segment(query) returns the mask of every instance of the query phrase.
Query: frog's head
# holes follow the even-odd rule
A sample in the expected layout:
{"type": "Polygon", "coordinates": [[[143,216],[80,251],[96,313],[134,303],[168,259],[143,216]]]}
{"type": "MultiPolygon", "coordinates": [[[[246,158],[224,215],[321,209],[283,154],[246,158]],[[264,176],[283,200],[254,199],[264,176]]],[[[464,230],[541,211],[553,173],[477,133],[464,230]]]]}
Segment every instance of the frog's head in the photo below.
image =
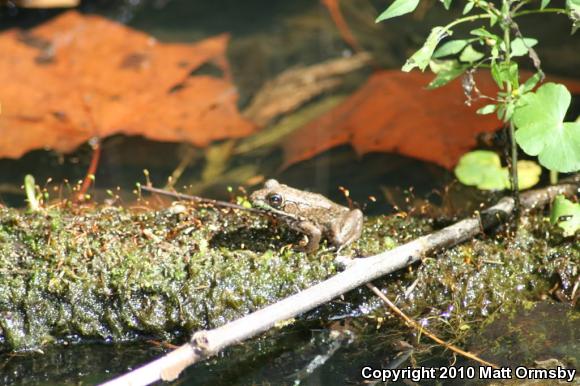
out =
{"type": "Polygon", "coordinates": [[[250,195],[250,200],[253,206],[261,209],[270,210],[272,209],[277,210],[283,210],[284,204],[284,196],[281,191],[282,186],[277,180],[273,179],[268,179],[265,183],[263,188],[258,190],[254,192],[250,195]]]}

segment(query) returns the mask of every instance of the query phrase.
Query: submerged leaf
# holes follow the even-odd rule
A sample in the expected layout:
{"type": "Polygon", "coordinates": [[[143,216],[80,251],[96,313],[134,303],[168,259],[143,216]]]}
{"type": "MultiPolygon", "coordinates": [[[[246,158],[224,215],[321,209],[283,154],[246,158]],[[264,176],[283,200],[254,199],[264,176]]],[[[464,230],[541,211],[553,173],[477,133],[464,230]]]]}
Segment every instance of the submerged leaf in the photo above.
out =
{"type": "Polygon", "coordinates": [[[500,160],[498,155],[491,151],[480,150],[467,153],[462,157],[454,171],[456,176],[462,184],[476,187],[483,190],[502,190],[506,188],[506,182],[508,179],[507,171],[502,169],[500,160]]]}
{"type": "Polygon", "coordinates": [[[227,51],[229,38],[225,34],[189,44],[163,43],[144,33],[96,15],[84,15],[74,11],[69,11],[26,31],[14,29],[0,33],[0,51],[10,55],[0,55],[0,97],[3,113],[0,117],[0,157],[18,157],[32,149],[45,148],[67,153],[96,135],[102,138],[115,134],[140,135],[157,141],[187,142],[202,148],[217,140],[244,137],[256,131],[257,127],[241,115],[237,106],[238,94],[228,75],[227,51]],[[197,73],[200,68],[213,64],[220,76],[209,76],[197,73]],[[39,49],[38,42],[42,42],[45,48],[39,49]]]}
{"type": "Polygon", "coordinates": [[[522,160],[517,162],[518,180],[518,186],[520,190],[523,190],[531,188],[539,182],[542,170],[540,166],[535,162],[527,160],[522,160]]]}
{"type": "MultiPolygon", "coordinates": [[[[403,73],[397,70],[376,71],[365,84],[336,107],[291,134],[280,143],[284,153],[284,162],[282,168],[310,158],[334,147],[349,144],[359,156],[371,152],[391,152],[435,163],[449,169],[453,168],[463,154],[476,146],[477,133],[496,131],[502,124],[494,115],[475,115],[474,111],[488,103],[485,99],[477,100],[471,108],[464,103],[464,90],[460,79],[453,80],[445,87],[429,90],[424,89],[434,76],[419,72],[403,73]]],[[[485,95],[492,95],[497,92],[497,87],[487,72],[479,71],[473,75],[478,88],[485,95]]],[[[569,79],[562,79],[574,93],[580,93],[580,82],[569,79]]],[[[523,71],[522,76],[526,79],[533,74],[523,71]]],[[[441,67],[440,71],[446,68],[448,64],[441,67]]]]}
{"type": "MultiPolygon", "coordinates": [[[[465,154],[460,160],[454,171],[456,176],[460,182],[466,185],[475,186],[479,189],[484,190],[500,190],[507,189],[511,187],[508,168],[502,167],[499,156],[495,152],[484,150],[477,150],[465,154]]],[[[517,165],[518,173],[518,185],[521,190],[528,189],[538,183],[541,173],[541,167],[532,161],[518,161],[517,165]]]]}

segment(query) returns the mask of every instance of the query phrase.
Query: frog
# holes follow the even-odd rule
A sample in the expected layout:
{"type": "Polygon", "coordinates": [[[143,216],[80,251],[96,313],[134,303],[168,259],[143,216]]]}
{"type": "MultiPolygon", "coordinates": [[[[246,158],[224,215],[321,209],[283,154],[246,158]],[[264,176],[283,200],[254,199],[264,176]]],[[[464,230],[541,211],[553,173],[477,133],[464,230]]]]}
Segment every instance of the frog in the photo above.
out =
{"type": "Polygon", "coordinates": [[[323,237],[327,239],[330,243],[340,251],[345,246],[357,240],[361,235],[363,227],[363,212],[359,209],[352,209],[338,204],[320,194],[297,189],[281,183],[274,179],[268,179],[262,189],[254,191],[250,196],[250,201],[252,205],[286,224],[292,229],[301,233],[307,237],[307,241],[300,244],[297,249],[307,252],[312,252],[317,250],[323,237]]]}

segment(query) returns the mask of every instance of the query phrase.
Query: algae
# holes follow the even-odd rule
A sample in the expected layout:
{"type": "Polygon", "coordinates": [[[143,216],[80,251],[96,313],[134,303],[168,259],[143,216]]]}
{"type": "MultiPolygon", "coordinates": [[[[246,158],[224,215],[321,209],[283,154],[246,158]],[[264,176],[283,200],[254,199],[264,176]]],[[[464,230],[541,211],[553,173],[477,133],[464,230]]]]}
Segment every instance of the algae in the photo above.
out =
{"type": "Polygon", "coordinates": [[[286,248],[277,254],[267,247],[273,242],[279,250],[282,242],[294,236],[268,227],[264,220],[250,217],[245,213],[224,212],[208,208],[196,208],[180,205],[162,211],[125,209],[117,207],[104,207],[85,209],[55,209],[32,213],[6,208],[0,209],[0,340],[4,349],[16,350],[31,349],[52,342],[94,338],[110,341],[122,341],[141,336],[154,336],[167,338],[196,329],[211,328],[232,320],[321,280],[335,272],[331,253],[308,256],[286,248]]]}
{"type": "MultiPolygon", "coordinates": [[[[423,259],[422,263],[406,271],[391,275],[379,284],[404,312],[441,337],[456,344],[464,345],[481,331],[499,319],[511,317],[546,300],[559,301],[571,308],[570,319],[578,307],[574,286],[580,272],[580,233],[568,238],[563,237],[562,231],[550,225],[549,220],[542,212],[535,212],[523,218],[516,234],[510,234],[507,229],[501,229],[493,235],[483,235],[455,247],[435,253],[423,259]]],[[[383,328],[377,320],[385,320],[385,311],[379,301],[374,298],[367,307],[371,310],[366,319],[370,327],[380,328],[382,334],[393,335],[393,324],[384,322],[383,328]]],[[[415,343],[425,339],[412,330],[415,343]]],[[[377,345],[381,345],[381,339],[377,339],[377,345]]]]}
{"type": "MultiPolygon", "coordinates": [[[[101,206],[52,208],[34,212],[0,207],[0,342],[3,350],[35,349],[48,344],[92,340],[120,342],[145,337],[168,339],[189,335],[193,330],[214,328],[299,291],[336,273],[334,262],[335,252],[324,245],[313,255],[297,252],[291,247],[301,236],[282,226],[273,226],[268,220],[245,212],[177,204],[163,210],[101,206]]],[[[509,312],[515,306],[537,299],[559,280],[564,291],[571,291],[571,280],[577,273],[580,251],[578,238],[563,238],[540,212],[527,219],[516,236],[509,237],[503,232],[480,238],[424,259],[423,263],[383,279],[380,283],[407,313],[458,339],[469,331],[472,324],[490,321],[495,313],[509,312]]],[[[401,215],[367,218],[362,238],[343,250],[342,255],[369,256],[433,231],[433,220],[401,215]]],[[[332,318],[340,315],[369,316],[368,323],[373,325],[384,312],[377,300],[363,289],[348,293],[345,301],[335,302],[317,312],[317,317],[332,318]]]]}

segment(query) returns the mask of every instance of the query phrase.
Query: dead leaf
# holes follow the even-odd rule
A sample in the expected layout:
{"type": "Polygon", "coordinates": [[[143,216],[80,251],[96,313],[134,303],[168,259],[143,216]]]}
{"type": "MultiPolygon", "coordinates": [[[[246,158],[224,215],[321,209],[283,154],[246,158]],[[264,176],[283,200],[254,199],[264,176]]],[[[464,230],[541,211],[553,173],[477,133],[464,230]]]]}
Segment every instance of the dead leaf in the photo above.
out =
{"type": "Polygon", "coordinates": [[[0,49],[4,54],[0,56],[0,99],[4,113],[0,117],[0,157],[18,157],[31,149],[48,148],[63,152],[71,151],[94,136],[105,137],[114,134],[142,135],[154,140],[179,142],[186,141],[197,146],[205,146],[215,140],[242,137],[250,134],[256,129],[255,125],[242,117],[237,109],[237,89],[228,79],[229,72],[225,54],[229,37],[221,35],[193,44],[162,44],[150,36],[98,16],[83,16],[73,10],[29,31],[10,30],[0,34],[0,49]],[[204,63],[213,63],[223,71],[224,78],[190,75],[204,63]]]}
{"type": "MultiPolygon", "coordinates": [[[[397,70],[377,72],[356,92],[340,105],[286,137],[282,145],[285,153],[284,167],[312,157],[324,151],[339,145],[350,144],[359,155],[371,152],[392,152],[438,164],[449,169],[455,165],[461,155],[476,145],[477,133],[494,131],[502,125],[494,115],[476,115],[475,110],[490,101],[480,100],[470,107],[466,106],[460,78],[445,87],[433,90],[424,89],[434,75],[418,72],[404,73],[397,70]]],[[[485,95],[493,95],[497,92],[496,87],[490,77],[483,74],[477,74],[476,79],[479,90],[485,95]]],[[[558,79],[567,85],[572,91],[580,89],[580,82],[558,79]]],[[[524,74],[524,79],[530,74],[524,74]]]]}
{"type": "Polygon", "coordinates": [[[322,93],[333,89],[341,84],[341,79],[337,77],[357,70],[369,64],[372,57],[367,53],[362,52],[352,56],[333,59],[310,66],[300,66],[288,69],[273,79],[267,82],[256,94],[251,103],[244,112],[244,116],[261,126],[265,126],[279,116],[291,112],[322,93]]]}

